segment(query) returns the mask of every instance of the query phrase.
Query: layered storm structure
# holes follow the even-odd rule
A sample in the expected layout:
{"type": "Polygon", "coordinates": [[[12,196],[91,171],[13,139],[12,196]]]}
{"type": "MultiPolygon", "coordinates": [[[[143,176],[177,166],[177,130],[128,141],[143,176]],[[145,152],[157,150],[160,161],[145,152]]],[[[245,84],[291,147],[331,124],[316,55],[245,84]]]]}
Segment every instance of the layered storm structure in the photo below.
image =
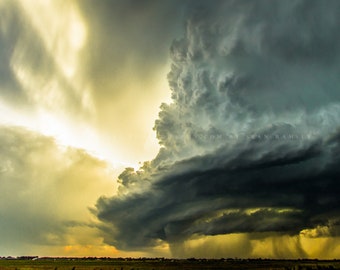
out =
{"type": "Polygon", "coordinates": [[[154,247],[166,243],[173,247],[174,256],[181,256],[181,244],[194,239],[240,234],[252,239],[259,239],[271,236],[284,237],[293,237],[295,254],[307,256],[299,242],[299,236],[314,237],[338,236],[340,219],[339,174],[340,76],[339,45],[340,5],[339,1],[217,1],[212,4],[202,2],[188,8],[189,18],[186,23],[184,37],[173,42],[170,51],[172,63],[168,79],[171,91],[171,103],[163,104],[154,128],[161,147],[157,156],[137,170],[128,167],[119,177],[119,191],[114,197],[100,197],[94,211],[103,223],[102,230],[105,242],[122,249],[130,250],[154,247]]]}

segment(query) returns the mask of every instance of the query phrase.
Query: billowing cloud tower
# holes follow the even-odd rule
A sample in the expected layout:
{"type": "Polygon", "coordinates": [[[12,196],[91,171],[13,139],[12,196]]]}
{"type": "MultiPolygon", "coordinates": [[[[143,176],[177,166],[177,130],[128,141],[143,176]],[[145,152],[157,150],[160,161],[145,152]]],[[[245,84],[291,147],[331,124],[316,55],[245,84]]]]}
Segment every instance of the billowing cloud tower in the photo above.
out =
{"type": "Polygon", "coordinates": [[[309,237],[337,236],[339,232],[340,205],[339,192],[340,133],[338,128],[340,123],[340,58],[339,49],[340,1],[265,1],[236,1],[216,1],[212,4],[195,2],[195,7],[189,6],[185,34],[182,39],[174,41],[170,49],[172,64],[168,79],[172,95],[172,103],[162,105],[155,127],[161,148],[154,160],[145,163],[137,172],[128,167],[119,177],[120,187],[116,196],[100,198],[94,211],[103,223],[101,228],[106,242],[127,250],[151,247],[166,243],[176,245],[194,237],[200,237],[240,233],[259,236],[268,234],[293,236],[303,234],[309,237]]]}

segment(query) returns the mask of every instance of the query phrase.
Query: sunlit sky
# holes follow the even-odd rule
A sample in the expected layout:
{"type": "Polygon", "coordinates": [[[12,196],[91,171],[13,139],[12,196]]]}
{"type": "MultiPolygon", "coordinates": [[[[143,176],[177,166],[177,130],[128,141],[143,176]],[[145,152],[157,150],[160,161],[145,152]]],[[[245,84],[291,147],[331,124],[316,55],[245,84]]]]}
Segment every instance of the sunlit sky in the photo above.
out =
{"type": "MultiPolygon", "coordinates": [[[[168,48],[173,36],[172,31],[163,34],[162,39],[166,45],[156,46],[150,51],[154,39],[160,28],[144,36],[151,40],[136,45],[138,38],[132,32],[141,34],[149,22],[141,10],[141,22],[133,23],[138,14],[125,18],[118,9],[125,9],[127,13],[132,4],[104,2],[95,5],[90,1],[19,1],[12,3],[3,0],[2,9],[2,29],[5,40],[3,56],[9,63],[6,69],[10,69],[12,78],[2,79],[17,83],[15,91],[9,85],[2,100],[2,122],[14,123],[56,138],[62,144],[84,148],[115,163],[128,163],[134,166],[139,162],[153,157],[158,150],[158,145],[152,128],[159,109],[160,103],[169,100],[169,91],[165,77],[169,69],[168,48]]],[[[150,3],[150,12],[157,13],[151,9],[154,4],[150,3]]]]}
{"type": "MultiPolygon", "coordinates": [[[[51,211],[60,216],[54,218],[61,223],[69,218],[88,222],[92,217],[87,208],[94,205],[96,200],[102,195],[114,194],[116,187],[116,179],[125,167],[139,167],[141,162],[151,159],[157,154],[159,147],[153,127],[158,114],[160,104],[170,100],[170,93],[166,78],[169,68],[168,50],[175,33],[172,25],[165,27],[153,25],[153,21],[161,16],[156,10],[159,4],[152,2],[140,5],[140,10],[134,8],[136,3],[121,1],[71,1],[25,0],[25,1],[0,1],[1,51],[1,79],[0,118],[3,147],[6,147],[7,137],[15,137],[13,142],[19,149],[13,151],[14,157],[8,156],[2,150],[2,187],[7,188],[7,182],[24,181],[29,190],[22,186],[22,192],[39,200],[28,206],[33,210],[26,213],[38,223],[40,215],[51,211]],[[72,175],[65,178],[62,189],[56,189],[56,171],[61,170],[58,166],[78,166],[78,159],[85,159],[80,172],[70,170],[72,175]],[[26,173],[33,173],[32,179],[20,180],[22,176],[13,175],[13,163],[20,159],[31,166],[26,173]],[[38,140],[47,140],[53,155],[45,154],[38,140]],[[84,152],[74,153],[68,147],[78,148],[84,152]],[[56,193],[51,197],[45,188],[56,193]],[[37,156],[35,162],[30,160],[32,154],[37,156]],[[70,199],[66,193],[76,192],[70,199]],[[156,38],[163,41],[158,44],[154,44],[156,38]],[[17,140],[23,140],[23,150],[17,140]],[[53,204],[62,206],[55,210],[53,204]],[[85,188],[78,187],[82,182],[85,188]]],[[[56,243],[46,248],[35,244],[35,232],[27,228],[27,220],[13,230],[13,235],[4,229],[16,222],[4,214],[5,222],[2,217],[1,230],[8,241],[3,241],[0,250],[1,254],[21,254],[32,253],[53,255],[96,254],[110,255],[113,248],[103,244],[101,239],[93,236],[94,232],[90,228],[70,229],[70,238],[60,246],[56,243]],[[26,236],[33,239],[33,247],[26,241],[26,236]],[[18,230],[25,236],[19,238],[18,230]]],[[[19,195],[17,199],[9,199],[10,203],[6,210],[15,213],[27,203],[19,195]]],[[[46,228],[46,238],[58,238],[52,228],[46,228]]],[[[19,168],[24,176],[25,168],[19,168]]],[[[8,189],[14,193],[20,190],[8,189]]],[[[7,195],[0,200],[7,201],[7,195]]],[[[17,198],[13,193],[8,196],[17,198]]],[[[175,8],[172,12],[176,17],[175,8]]]]}
{"type": "Polygon", "coordinates": [[[38,255],[43,256],[126,256],[205,257],[334,258],[340,254],[340,231],[339,168],[340,82],[338,76],[340,64],[339,45],[340,1],[304,0],[210,1],[174,0],[0,0],[0,256],[38,255]]]}

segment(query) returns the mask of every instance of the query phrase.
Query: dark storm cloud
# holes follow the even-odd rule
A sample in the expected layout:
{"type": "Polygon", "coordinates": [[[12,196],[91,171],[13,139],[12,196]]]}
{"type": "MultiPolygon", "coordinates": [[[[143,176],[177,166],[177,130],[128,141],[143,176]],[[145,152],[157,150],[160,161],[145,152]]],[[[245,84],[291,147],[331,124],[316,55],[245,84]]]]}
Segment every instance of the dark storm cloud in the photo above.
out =
{"type": "MultiPolygon", "coordinates": [[[[307,146],[286,149],[286,144],[254,143],[245,147],[238,145],[233,149],[222,148],[212,154],[179,162],[165,170],[159,169],[151,175],[141,175],[138,180],[127,186],[132,192],[119,196],[111,198],[103,198],[98,201],[98,217],[109,222],[118,230],[113,230],[111,237],[105,240],[121,248],[134,248],[158,244],[155,240],[160,239],[171,243],[185,240],[194,234],[207,235],[248,232],[272,232],[296,234],[304,229],[330,225],[339,218],[340,202],[338,198],[339,187],[338,178],[340,172],[337,165],[339,161],[336,152],[339,147],[339,139],[322,142],[314,142],[307,146]],[[265,150],[264,155],[257,155],[265,150]]],[[[121,177],[123,181],[127,178],[127,170],[121,177]]]]}
{"type": "Polygon", "coordinates": [[[174,41],[171,48],[172,66],[168,78],[172,94],[172,104],[163,104],[155,128],[162,148],[155,159],[147,163],[137,172],[128,168],[118,177],[121,184],[119,192],[115,197],[98,199],[96,214],[104,222],[102,228],[106,242],[123,249],[133,249],[158,245],[162,240],[171,244],[183,242],[195,235],[215,235],[237,233],[274,232],[280,234],[296,235],[306,229],[326,227],[329,235],[337,235],[336,225],[340,217],[339,150],[340,98],[339,94],[340,80],[337,75],[340,67],[338,27],[340,23],[340,3],[336,1],[218,1],[211,4],[204,3],[193,9],[187,23],[185,38],[174,41]]]}

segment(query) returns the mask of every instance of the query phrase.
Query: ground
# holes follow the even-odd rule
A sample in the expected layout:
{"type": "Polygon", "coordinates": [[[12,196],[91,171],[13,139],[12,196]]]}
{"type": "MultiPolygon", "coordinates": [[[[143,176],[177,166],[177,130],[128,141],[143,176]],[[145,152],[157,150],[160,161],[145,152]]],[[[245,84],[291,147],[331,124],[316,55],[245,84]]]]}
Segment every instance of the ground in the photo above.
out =
{"type": "Polygon", "coordinates": [[[277,260],[255,259],[221,259],[217,260],[197,259],[192,258],[183,260],[158,258],[151,259],[147,258],[134,259],[130,258],[49,258],[25,259],[3,258],[0,261],[0,270],[38,270],[42,269],[61,270],[133,270],[161,270],[183,269],[187,270],[198,269],[242,269],[249,270],[254,269],[259,270],[263,269],[282,270],[306,270],[313,269],[317,270],[328,269],[340,269],[340,260],[325,261],[321,260],[277,260]]]}

